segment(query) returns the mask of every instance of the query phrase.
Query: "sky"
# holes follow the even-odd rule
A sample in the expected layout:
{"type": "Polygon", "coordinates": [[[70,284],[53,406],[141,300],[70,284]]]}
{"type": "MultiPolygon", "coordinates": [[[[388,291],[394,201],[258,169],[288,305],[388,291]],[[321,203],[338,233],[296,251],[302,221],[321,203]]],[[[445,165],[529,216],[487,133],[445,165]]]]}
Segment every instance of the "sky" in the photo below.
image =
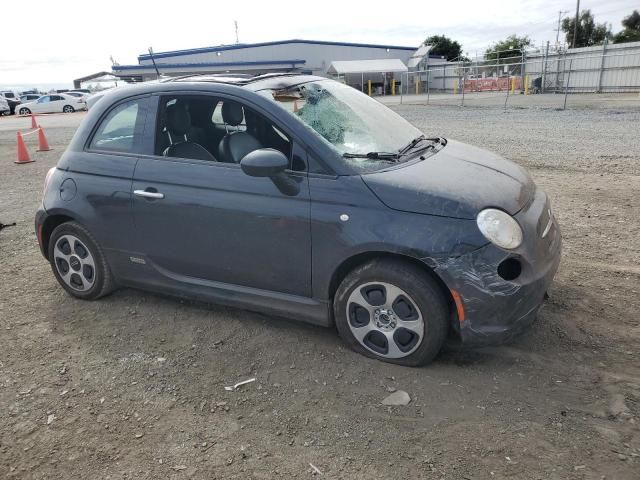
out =
{"type": "MultiPolygon", "coordinates": [[[[327,0],[308,2],[249,0],[226,2],[188,0],[147,2],[131,0],[112,0],[101,2],[57,0],[53,9],[51,0],[29,0],[28,6],[16,0],[3,0],[3,10],[19,12],[18,18],[4,24],[0,54],[0,87],[71,87],[73,79],[103,70],[110,71],[111,57],[121,64],[136,64],[138,56],[152,46],[155,52],[235,43],[234,20],[238,22],[240,43],[248,43],[296,38],[322,40],[417,46],[428,36],[440,33],[460,42],[464,52],[473,57],[495,42],[511,34],[528,35],[538,46],[549,40],[555,42],[558,11],[569,11],[566,15],[575,16],[576,0],[459,0],[452,2],[425,0],[354,2],[327,0]],[[386,5],[395,7],[387,11],[386,5]]],[[[581,0],[581,9],[590,9],[598,22],[610,23],[614,32],[620,31],[622,18],[640,7],[640,0],[581,0]]]]}

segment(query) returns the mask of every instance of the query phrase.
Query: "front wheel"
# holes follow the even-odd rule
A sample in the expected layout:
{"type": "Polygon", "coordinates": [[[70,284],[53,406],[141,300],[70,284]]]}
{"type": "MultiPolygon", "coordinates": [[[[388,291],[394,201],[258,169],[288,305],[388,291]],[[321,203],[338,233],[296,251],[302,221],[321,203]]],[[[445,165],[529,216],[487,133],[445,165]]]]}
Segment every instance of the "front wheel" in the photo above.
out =
{"type": "Polygon", "coordinates": [[[430,363],[441,349],[447,336],[448,309],[446,300],[438,284],[425,272],[408,262],[390,259],[378,259],[360,266],[346,276],[337,290],[334,300],[334,315],[339,334],[354,350],[367,356],[387,362],[408,366],[420,366],[430,363]]]}
{"type": "Polygon", "coordinates": [[[113,288],[113,282],[111,273],[102,250],[90,232],[76,222],[68,222],[60,225],[53,230],[48,247],[48,255],[54,275],[62,287],[71,295],[86,300],[93,300],[108,294],[113,288]]]}
{"type": "Polygon", "coordinates": [[[22,115],[27,115],[31,114],[31,113],[30,109],[26,108],[20,108],[19,110],[19,114],[22,115]]]}
{"type": "Polygon", "coordinates": [[[63,112],[66,113],[73,113],[75,110],[73,106],[69,105],[65,105],[63,108],[63,112]]]}

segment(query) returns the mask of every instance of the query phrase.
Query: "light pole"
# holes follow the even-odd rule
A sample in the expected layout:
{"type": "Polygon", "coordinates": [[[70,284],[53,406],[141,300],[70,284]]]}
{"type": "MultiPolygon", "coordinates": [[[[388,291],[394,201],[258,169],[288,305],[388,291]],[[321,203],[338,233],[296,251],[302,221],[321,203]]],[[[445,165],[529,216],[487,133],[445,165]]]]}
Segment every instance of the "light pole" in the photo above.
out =
{"type": "Polygon", "coordinates": [[[575,17],[574,30],[573,35],[572,48],[575,48],[576,42],[577,32],[579,17],[579,12],[580,0],[577,0],[576,14],[575,17]]]}
{"type": "Polygon", "coordinates": [[[560,10],[559,12],[558,23],[556,33],[557,31],[556,38],[556,49],[558,49],[559,41],[559,34],[561,27],[561,23],[562,17],[563,15],[568,13],[568,11],[564,11],[560,10]]]}

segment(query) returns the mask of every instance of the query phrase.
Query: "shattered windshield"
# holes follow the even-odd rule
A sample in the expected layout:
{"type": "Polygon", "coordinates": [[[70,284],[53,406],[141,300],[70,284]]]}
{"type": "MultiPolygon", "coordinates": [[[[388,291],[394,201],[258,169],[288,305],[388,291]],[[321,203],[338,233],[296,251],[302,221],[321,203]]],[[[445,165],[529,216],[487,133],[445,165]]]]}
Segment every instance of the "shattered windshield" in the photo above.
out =
{"type": "Polygon", "coordinates": [[[390,163],[400,161],[399,151],[416,138],[422,135],[420,131],[394,112],[377,101],[353,88],[344,84],[329,80],[305,83],[281,90],[266,90],[259,93],[271,98],[291,114],[295,115],[318,134],[349,162],[365,172],[388,167],[390,163]]]}

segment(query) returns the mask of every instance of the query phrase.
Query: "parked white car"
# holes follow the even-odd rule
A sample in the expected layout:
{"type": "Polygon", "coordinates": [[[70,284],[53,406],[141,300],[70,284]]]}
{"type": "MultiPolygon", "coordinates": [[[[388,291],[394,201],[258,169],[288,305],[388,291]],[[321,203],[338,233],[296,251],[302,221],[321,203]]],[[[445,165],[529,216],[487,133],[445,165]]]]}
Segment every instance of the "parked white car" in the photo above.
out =
{"type": "Polygon", "coordinates": [[[86,103],[83,99],[64,94],[52,94],[48,95],[44,95],[32,102],[20,104],[17,110],[20,115],[27,115],[33,113],[71,113],[78,110],[86,110],[86,103]]]}
{"type": "Polygon", "coordinates": [[[89,94],[79,91],[68,91],[63,93],[66,95],[68,95],[83,99],[86,103],[86,101],[89,96],[89,94]]]}

